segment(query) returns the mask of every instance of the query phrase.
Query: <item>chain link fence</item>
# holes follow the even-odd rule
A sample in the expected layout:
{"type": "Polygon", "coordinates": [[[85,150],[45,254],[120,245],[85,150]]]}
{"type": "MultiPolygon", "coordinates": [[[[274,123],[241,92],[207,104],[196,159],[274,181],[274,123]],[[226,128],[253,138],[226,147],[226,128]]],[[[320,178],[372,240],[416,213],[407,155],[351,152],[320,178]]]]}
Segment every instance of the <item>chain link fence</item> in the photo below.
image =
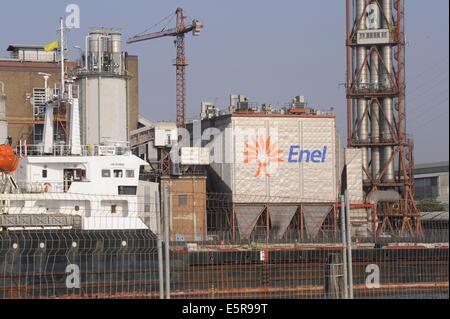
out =
{"type": "MultiPolygon", "coordinates": [[[[315,203],[309,206],[288,203],[279,206],[276,198],[262,199],[255,197],[252,204],[235,204],[230,194],[172,192],[161,195],[161,206],[158,197],[140,198],[137,205],[126,205],[116,199],[98,195],[96,204],[91,201],[90,220],[82,219],[73,225],[54,218],[52,229],[32,225],[30,221],[11,228],[6,217],[12,218],[14,210],[3,211],[0,235],[0,298],[22,299],[75,298],[187,298],[305,298],[309,299],[376,298],[448,298],[448,216],[422,218],[422,232],[420,236],[375,236],[371,232],[374,224],[370,217],[371,209],[367,208],[367,225],[351,223],[348,229],[342,221],[340,203],[315,203]],[[365,237],[353,230],[356,226],[367,230],[365,237]],[[342,232],[344,228],[350,235],[350,246],[342,232]],[[85,229],[90,225],[97,225],[95,230],[85,229]]],[[[54,207],[46,207],[47,213],[56,212],[60,215],[76,216],[72,208],[62,208],[55,199],[54,207]]],[[[9,204],[4,202],[3,209],[9,204]]]]}

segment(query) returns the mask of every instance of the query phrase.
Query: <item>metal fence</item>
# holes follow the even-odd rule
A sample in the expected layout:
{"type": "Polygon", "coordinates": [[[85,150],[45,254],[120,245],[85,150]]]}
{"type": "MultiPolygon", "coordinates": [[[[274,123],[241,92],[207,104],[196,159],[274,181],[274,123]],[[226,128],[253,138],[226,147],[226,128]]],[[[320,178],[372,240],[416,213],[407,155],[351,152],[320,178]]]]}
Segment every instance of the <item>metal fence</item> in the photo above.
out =
{"type": "MultiPolygon", "coordinates": [[[[355,233],[341,212],[340,203],[330,206],[329,212],[314,225],[314,220],[307,221],[300,204],[295,212],[287,214],[289,222],[281,236],[279,229],[285,225],[269,210],[275,199],[259,205],[252,215],[257,220],[243,221],[242,216],[237,218],[232,198],[229,194],[163,193],[161,204],[153,199],[145,211],[120,210],[108,211],[103,205],[92,205],[103,209],[89,215],[119,229],[124,216],[137,216],[148,225],[150,229],[85,230],[56,226],[52,229],[16,229],[0,231],[0,298],[38,299],[43,298],[281,298],[335,299],[340,298],[448,298],[448,219],[423,221],[423,234],[419,236],[385,236],[376,238],[369,233],[373,224],[368,225],[368,234],[365,238],[355,233]],[[251,232],[242,228],[242,224],[252,228],[251,232]],[[317,231],[309,232],[308,227],[317,231]]],[[[111,198],[97,197],[98,202],[111,202],[111,198]]],[[[74,214],[71,210],[59,209],[59,214],[74,214]]],[[[51,211],[59,208],[55,201],[55,207],[47,207],[51,211]]]]}

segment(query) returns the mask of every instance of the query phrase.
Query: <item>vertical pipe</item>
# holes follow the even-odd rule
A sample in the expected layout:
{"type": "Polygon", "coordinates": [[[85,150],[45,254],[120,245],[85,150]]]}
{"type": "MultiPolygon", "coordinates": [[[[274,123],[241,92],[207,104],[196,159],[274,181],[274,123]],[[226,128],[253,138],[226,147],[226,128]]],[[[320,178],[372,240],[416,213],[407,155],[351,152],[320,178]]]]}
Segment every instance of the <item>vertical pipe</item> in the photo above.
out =
{"type": "Polygon", "coordinates": [[[84,69],[86,70],[90,69],[88,67],[88,56],[90,53],[89,44],[88,40],[89,41],[91,37],[92,36],[88,35],[85,38],[85,65],[84,69]]]}
{"type": "MultiPolygon", "coordinates": [[[[367,100],[364,98],[359,98],[357,102],[357,123],[360,122],[359,126],[357,130],[359,142],[368,142],[369,123],[367,113],[365,116],[365,112],[367,108],[367,100]]],[[[367,52],[367,48],[363,46],[358,46],[356,50],[357,50],[357,68],[356,72],[360,74],[359,80],[357,86],[359,90],[366,88],[368,81],[368,74],[367,65],[363,62],[366,60],[367,52]]],[[[356,5],[356,19],[358,30],[366,30],[364,15],[366,7],[366,0],[357,0],[356,5]]],[[[363,166],[367,171],[369,164],[368,151],[368,147],[362,147],[362,160],[363,166]]]]}
{"type": "MultiPolygon", "coordinates": [[[[394,126],[394,120],[393,99],[389,97],[383,99],[382,106],[385,117],[381,123],[381,138],[384,140],[389,141],[393,139],[390,127],[394,126]]],[[[390,79],[393,74],[392,46],[388,44],[382,47],[382,55],[385,68],[382,73],[382,83],[385,88],[393,88],[390,79]]],[[[387,146],[383,148],[381,163],[382,167],[386,167],[386,171],[383,178],[386,182],[394,180],[394,161],[388,162],[394,151],[393,146],[387,146]]],[[[391,29],[392,21],[392,0],[382,0],[382,5],[384,16],[381,24],[382,28],[391,29]]]]}
{"type": "MultiPolygon", "coordinates": [[[[379,47],[375,46],[371,48],[370,59],[370,84],[372,92],[377,92],[380,88],[379,81],[380,83],[380,70],[379,51],[379,47]]],[[[380,140],[380,105],[378,99],[373,99],[371,102],[370,112],[371,110],[371,143],[378,143],[380,140]]],[[[371,160],[372,178],[376,180],[380,171],[380,148],[372,144],[371,153],[371,160]]],[[[374,21],[373,28],[379,28],[380,24],[380,13],[377,9],[373,17],[377,21],[374,21]]]]}
{"type": "Polygon", "coordinates": [[[170,241],[170,201],[169,185],[165,184],[163,188],[164,203],[163,208],[164,206],[164,219],[163,223],[164,227],[164,239],[165,247],[164,245],[165,261],[165,281],[166,299],[170,299],[170,241]]]}
{"type": "MultiPolygon", "coordinates": [[[[351,19],[350,0],[346,0],[346,50],[347,68],[346,72],[347,72],[346,76],[347,78],[346,85],[347,91],[350,87],[351,81],[353,79],[352,72],[353,68],[351,63],[351,59],[353,52],[353,48],[348,45],[350,45],[349,41],[351,29],[350,20],[351,19]]],[[[353,100],[347,95],[347,144],[350,146],[352,142],[352,122],[355,117],[353,105],[353,100]]]]}
{"type": "Polygon", "coordinates": [[[156,224],[157,245],[158,261],[158,265],[159,287],[159,295],[160,299],[164,299],[164,273],[163,256],[163,252],[161,234],[161,220],[160,209],[159,196],[158,192],[155,192],[155,202],[156,224]]]}
{"type": "Polygon", "coordinates": [[[341,210],[340,214],[341,224],[341,237],[343,253],[342,259],[343,261],[344,293],[344,299],[348,299],[348,281],[347,258],[346,231],[345,212],[345,207],[344,196],[341,195],[341,204],[340,206],[341,210]]]}
{"type": "MultiPolygon", "coordinates": [[[[379,142],[380,138],[380,106],[378,100],[374,99],[371,104],[371,142],[375,143],[379,142]]],[[[373,50],[371,54],[371,61],[370,68],[371,78],[370,80],[373,90],[378,90],[379,84],[379,61],[378,54],[377,50],[373,50]]],[[[371,153],[371,158],[372,178],[376,179],[379,173],[380,169],[380,148],[378,147],[372,146],[371,153]]]]}
{"type": "Polygon", "coordinates": [[[377,205],[375,202],[373,205],[373,233],[374,239],[376,242],[377,236],[377,205]]]}
{"type": "Polygon", "coordinates": [[[352,255],[352,245],[351,240],[352,232],[350,220],[350,212],[351,214],[350,205],[350,200],[348,196],[348,190],[346,190],[345,192],[345,196],[346,206],[345,213],[346,219],[345,217],[346,222],[347,244],[347,249],[348,265],[347,267],[348,271],[349,293],[349,298],[353,300],[353,286],[352,255]]]}

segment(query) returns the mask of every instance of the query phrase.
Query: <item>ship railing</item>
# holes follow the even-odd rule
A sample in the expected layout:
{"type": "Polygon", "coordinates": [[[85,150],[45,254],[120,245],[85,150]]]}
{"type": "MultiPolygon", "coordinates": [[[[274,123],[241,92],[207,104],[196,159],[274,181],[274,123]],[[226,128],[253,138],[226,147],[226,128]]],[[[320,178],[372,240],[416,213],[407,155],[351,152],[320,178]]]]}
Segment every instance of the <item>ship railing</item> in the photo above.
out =
{"type": "Polygon", "coordinates": [[[85,178],[81,180],[66,180],[62,182],[58,181],[52,181],[26,182],[17,182],[18,188],[18,193],[27,194],[31,194],[54,193],[67,193],[70,189],[71,185],[74,183],[86,183],[90,181],[85,178]]]}
{"type": "Polygon", "coordinates": [[[22,157],[31,156],[103,156],[126,155],[131,155],[131,148],[128,142],[123,142],[121,143],[117,143],[114,145],[84,145],[77,147],[73,147],[69,145],[57,145],[52,147],[50,152],[46,152],[43,145],[36,145],[20,144],[16,149],[16,154],[22,157]]]}

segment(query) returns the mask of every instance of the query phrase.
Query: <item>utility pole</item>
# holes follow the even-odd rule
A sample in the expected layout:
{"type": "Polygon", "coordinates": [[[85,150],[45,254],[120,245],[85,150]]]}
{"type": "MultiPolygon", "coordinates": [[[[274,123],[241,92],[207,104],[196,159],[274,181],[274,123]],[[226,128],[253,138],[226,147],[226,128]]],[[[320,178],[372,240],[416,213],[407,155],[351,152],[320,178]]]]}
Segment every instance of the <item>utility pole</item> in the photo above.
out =
{"type": "Polygon", "coordinates": [[[345,208],[346,222],[347,243],[347,247],[348,253],[347,251],[348,261],[348,271],[349,291],[349,298],[353,300],[353,282],[352,261],[352,246],[351,239],[352,233],[350,221],[350,200],[348,196],[348,190],[345,191],[346,210],[345,208]]]}
{"type": "Polygon", "coordinates": [[[170,241],[170,200],[169,185],[165,184],[163,187],[163,200],[164,218],[163,222],[164,228],[164,241],[165,263],[165,281],[166,299],[170,299],[170,241]]]}
{"type": "Polygon", "coordinates": [[[156,224],[157,247],[158,259],[158,265],[159,287],[159,293],[160,299],[164,299],[164,269],[163,260],[162,235],[162,230],[160,208],[159,193],[155,191],[155,202],[156,224]]]}
{"type": "Polygon", "coordinates": [[[345,212],[345,205],[344,196],[341,195],[341,210],[340,214],[341,224],[341,239],[343,251],[343,258],[342,256],[343,264],[344,288],[344,299],[348,299],[348,280],[347,273],[348,275],[347,266],[348,268],[347,262],[346,233],[345,212]]]}

